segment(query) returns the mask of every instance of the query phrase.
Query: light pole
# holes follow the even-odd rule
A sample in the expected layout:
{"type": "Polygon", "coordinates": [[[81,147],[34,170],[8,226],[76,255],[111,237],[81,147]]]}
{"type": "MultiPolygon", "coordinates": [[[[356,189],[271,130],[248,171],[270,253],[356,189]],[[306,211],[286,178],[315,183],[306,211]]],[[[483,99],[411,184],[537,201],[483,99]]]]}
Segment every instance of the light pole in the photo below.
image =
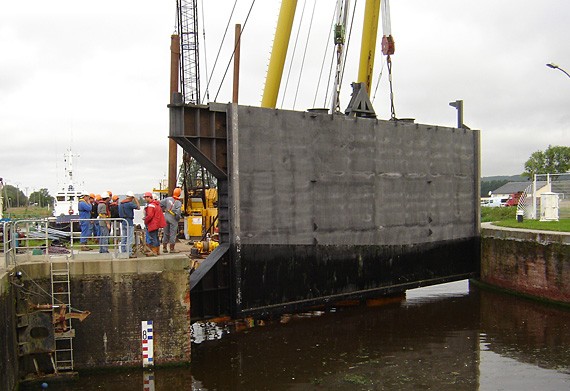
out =
{"type": "Polygon", "coordinates": [[[550,64],[546,64],[546,66],[553,69],[557,69],[564,73],[565,74],[570,78],[570,74],[563,69],[561,68],[557,65],[553,63],[548,63],[550,64]]]}

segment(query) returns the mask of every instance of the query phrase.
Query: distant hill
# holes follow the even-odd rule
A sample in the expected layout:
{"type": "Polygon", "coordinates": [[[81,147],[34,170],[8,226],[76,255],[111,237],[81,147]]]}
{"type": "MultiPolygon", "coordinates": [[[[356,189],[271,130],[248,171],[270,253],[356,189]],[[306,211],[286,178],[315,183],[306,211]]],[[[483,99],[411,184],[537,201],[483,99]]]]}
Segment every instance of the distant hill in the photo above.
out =
{"type": "Polygon", "coordinates": [[[480,197],[487,197],[490,191],[493,191],[504,185],[509,182],[519,182],[528,181],[529,179],[525,177],[518,175],[514,175],[510,176],[497,176],[481,177],[481,186],[480,197]]]}
{"type": "Polygon", "coordinates": [[[530,180],[526,177],[524,177],[520,175],[512,175],[510,176],[497,176],[481,177],[481,182],[499,181],[514,182],[518,182],[530,180]]]}

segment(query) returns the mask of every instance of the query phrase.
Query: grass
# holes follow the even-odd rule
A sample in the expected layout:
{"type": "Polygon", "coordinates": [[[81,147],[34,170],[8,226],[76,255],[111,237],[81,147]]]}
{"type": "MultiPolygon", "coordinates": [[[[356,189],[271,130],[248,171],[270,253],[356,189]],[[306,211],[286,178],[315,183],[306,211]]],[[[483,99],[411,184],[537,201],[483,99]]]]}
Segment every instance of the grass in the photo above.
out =
{"type": "Polygon", "coordinates": [[[30,206],[26,207],[22,207],[8,208],[4,213],[4,217],[13,219],[34,218],[43,218],[52,216],[52,211],[50,208],[34,206],[30,206]]]}
{"type": "Polygon", "coordinates": [[[544,222],[537,220],[523,219],[523,223],[516,220],[516,208],[514,207],[497,208],[485,207],[481,207],[481,222],[493,222],[494,225],[506,227],[528,229],[542,230],[564,232],[570,232],[570,219],[561,219],[558,221],[544,221],[544,222]]]}

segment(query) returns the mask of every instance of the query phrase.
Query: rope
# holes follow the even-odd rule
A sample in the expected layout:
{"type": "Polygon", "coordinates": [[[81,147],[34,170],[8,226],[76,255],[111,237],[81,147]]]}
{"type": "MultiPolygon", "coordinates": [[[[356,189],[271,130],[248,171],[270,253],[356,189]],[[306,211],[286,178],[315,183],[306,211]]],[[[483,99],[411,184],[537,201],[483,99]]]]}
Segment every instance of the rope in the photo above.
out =
{"type": "MultiPolygon", "coordinates": [[[[213,68],[206,86],[206,93],[209,99],[209,85],[216,67],[222,48],[224,42],[226,37],[231,20],[232,17],[237,4],[237,0],[235,0],[234,4],[227,23],[226,28],[219,47],[218,53],[217,53],[213,68]]],[[[203,11],[203,6],[202,8],[202,13],[203,11]]]]}
{"type": "MultiPolygon", "coordinates": [[[[236,51],[237,47],[238,46],[235,46],[225,71],[219,87],[215,97],[213,101],[216,101],[224,81],[236,51]]],[[[240,35],[238,38],[238,42],[241,41],[241,36],[242,36],[246,26],[251,13],[251,12],[256,0],[253,0],[247,15],[240,33],[240,35]]]]}
{"type": "MultiPolygon", "coordinates": [[[[38,289],[45,293],[45,295],[52,299],[53,299],[54,302],[58,302],[60,304],[65,304],[65,303],[46,291],[38,284],[22,269],[22,273],[26,275],[32,283],[36,285],[38,289]]],[[[71,306],[68,306],[69,310],[81,313],[84,313],[85,311],[80,310],[71,306]]],[[[36,294],[41,296],[41,294],[40,293],[36,293],[36,294]]]]}
{"type": "Polygon", "coordinates": [[[295,109],[296,101],[298,94],[301,78],[302,73],[306,56],[306,54],[309,42],[309,39],[312,27],[314,16],[316,5],[316,0],[315,0],[313,6],[313,8],[308,32],[307,33],[307,38],[303,55],[301,66],[299,73],[299,76],[293,104],[293,109],[295,109]]]}

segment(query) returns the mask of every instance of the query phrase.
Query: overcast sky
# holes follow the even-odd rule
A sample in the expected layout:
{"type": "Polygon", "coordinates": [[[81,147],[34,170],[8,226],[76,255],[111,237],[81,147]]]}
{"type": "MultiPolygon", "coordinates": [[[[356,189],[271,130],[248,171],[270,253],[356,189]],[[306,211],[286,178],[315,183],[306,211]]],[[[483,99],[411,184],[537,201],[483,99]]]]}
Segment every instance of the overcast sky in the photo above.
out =
{"type": "MultiPolygon", "coordinates": [[[[96,2],[27,0],[0,2],[0,177],[27,192],[47,187],[53,196],[63,178],[63,155],[67,148],[73,148],[75,175],[87,191],[96,193],[110,189],[115,193],[142,192],[158,186],[167,173],[170,36],[175,30],[175,0],[101,0],[96,2]]],[[[415,118],[418,123],[455,127],[457,115],[448,102],[464,99],[464,123],[481,131],[482,176],[520,174],[530,153],[555,145],[570,145],[570,79],[564,73],[544,66],[551,61],[570,71],[570,0],[488,0],[470,1],[448,0],[391,0],[391,28],[397,51],[392,58],[395,107],[397,118],[415,118]]],[[[304,13],[291,72],[287,61],[281,89],[282,93],[290,71],[285,98],[278,99],[278,108],[302,110],[325,106],[325,81],[328,76],[331,47],[325,44],[333,15],[335,0],[317,0],[310,38],[306,41],[315,0],[299,0],[289,55],[293,50],[303,7],[304,13]],[[325,50],[327,56],[319,91],[317,85],[325,50]],[[298,71],[308,43],[302,72],[298,71]]],[[[251,0],[239,0],[216,69],[212,69],[234,0],[199,0],[202,91],[209,80],[210,100],[231,101],[231,68],[220,90],[220,80],[230,60],[234,23],[244,24],[251,0]],[[205,26],[206,44],[201,40],[205,26]]],[[[240,104],[260,105],[270,51],[280,4],[280,0],[257,0],[242,36],[240,104]]],[[[356,80],[362,14],[365,0],[356,2],[355,25],[348,48],[348,59],[342,89],[341,108],[347,107],[351,82],[356,80]]],[[[374,106],[380,119],[390,119],[388,80],[385,62],[378,46],[374,78],[374,106]]]]}

